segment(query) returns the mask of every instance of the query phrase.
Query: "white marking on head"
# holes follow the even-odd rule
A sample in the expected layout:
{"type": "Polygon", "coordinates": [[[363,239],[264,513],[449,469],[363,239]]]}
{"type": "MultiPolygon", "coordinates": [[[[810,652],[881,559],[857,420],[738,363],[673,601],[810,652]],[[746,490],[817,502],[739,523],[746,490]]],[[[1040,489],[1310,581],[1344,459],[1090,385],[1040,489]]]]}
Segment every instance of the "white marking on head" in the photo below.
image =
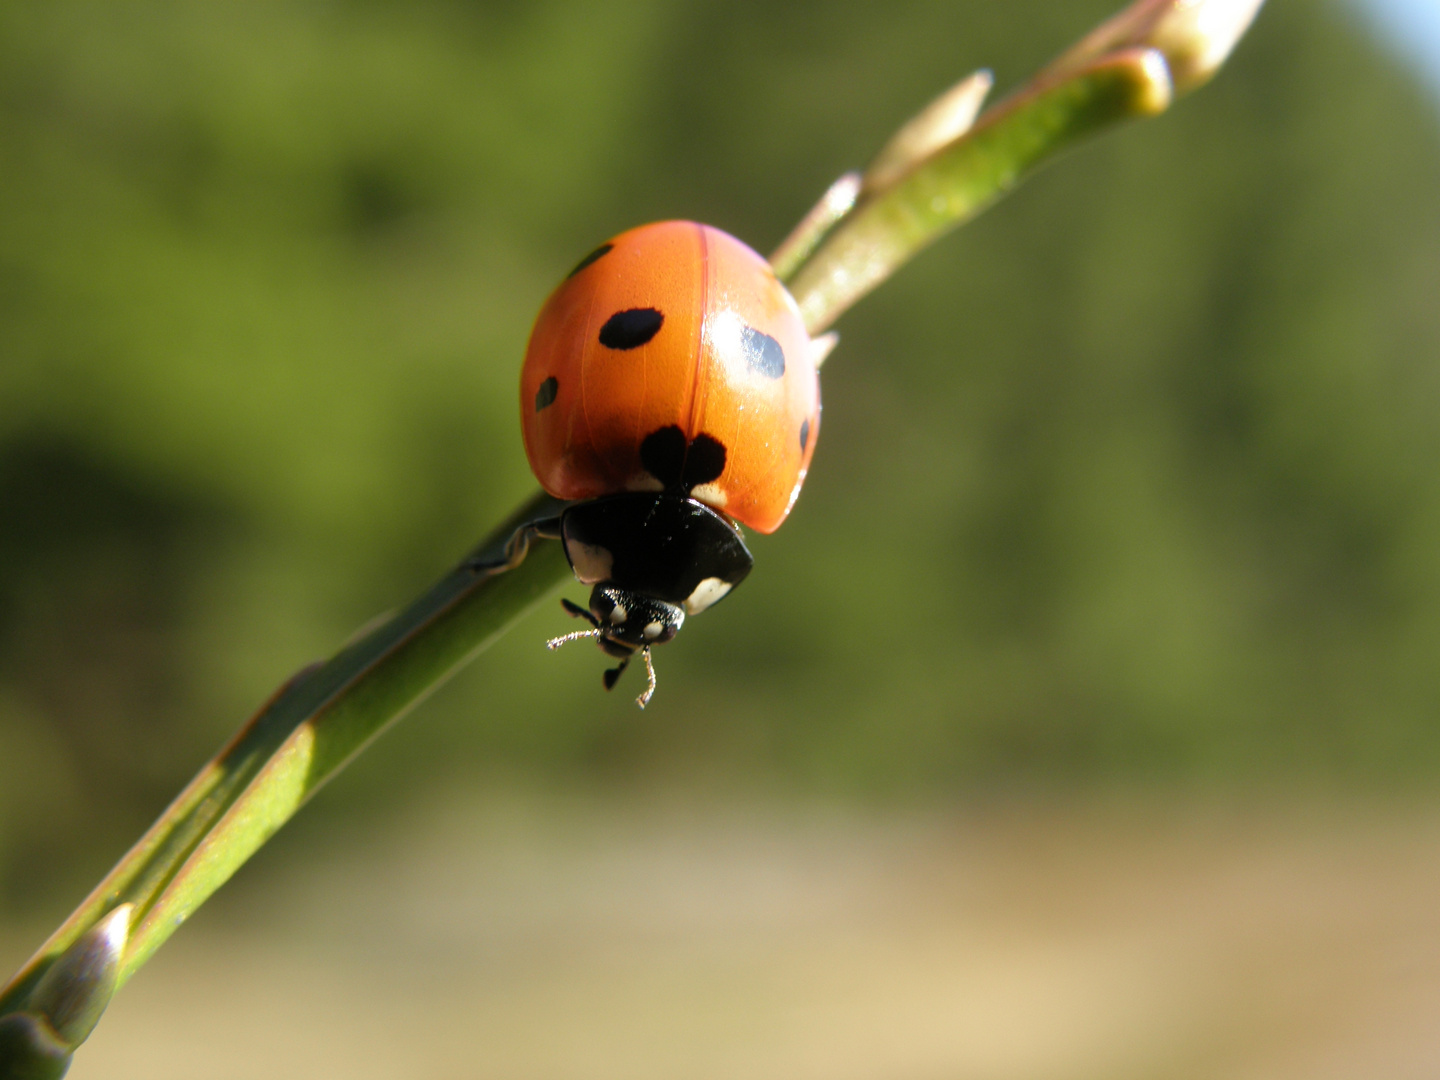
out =
{"type": "Polygon", "coordinates": [[[624,623],[628,617],[628,610],[621,604],[616,604],[609,616],[609,621],[614,625],[620,625],[624,623]]]}
{"type": "Polygon", "coordinates": [[[714,482],[695,486],[689,493],[690,497],[706,504],[716,509],[724,509],[728,501],[726,493],[714,482]]]}
{"type": "Polygon", "coordinates": [[[647,640],[653,641],[661,635],[665,628],[663,623],[656,621],[648,624],[642,632],[642,636],[647,640]]]}
{"type": "Polygon", "coordinates": [[[585,544],[577,540],[566,540],[566,550],[576,577],[583,584],[592,585],[610,578],[613,566],[613,555],[609,550],[599,546],[585,544]]]}
{"type": "Polygon", "coordinates": [[[732,589],[732,584],[715,577],[703,579],[683,604],[685,611],[691,615],[700,613],[725,596],[732,589]]]}

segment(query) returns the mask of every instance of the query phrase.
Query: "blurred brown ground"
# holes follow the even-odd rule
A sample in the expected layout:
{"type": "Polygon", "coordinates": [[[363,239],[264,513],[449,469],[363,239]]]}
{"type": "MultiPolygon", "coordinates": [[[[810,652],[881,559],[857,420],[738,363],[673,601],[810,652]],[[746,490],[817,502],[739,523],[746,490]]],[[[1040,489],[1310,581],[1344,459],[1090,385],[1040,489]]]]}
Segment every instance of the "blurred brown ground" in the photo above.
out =
{"type": "MultiPolygon", "coordinates": [[[[1146,800],[973,806],[944,813],[702,805],[690,800],[518,796],[434,804],[365,843],[241,879],[124,990],[71,1073],[78,1080],[239,1080],[250,1077],[859,1078],[1422,1078],[1440,1073],[1440,806],[1291,801],[1261,807],[1146,800]]],[[[15,962],[35,935],[6,927],[0,959],[15,962]]]]}

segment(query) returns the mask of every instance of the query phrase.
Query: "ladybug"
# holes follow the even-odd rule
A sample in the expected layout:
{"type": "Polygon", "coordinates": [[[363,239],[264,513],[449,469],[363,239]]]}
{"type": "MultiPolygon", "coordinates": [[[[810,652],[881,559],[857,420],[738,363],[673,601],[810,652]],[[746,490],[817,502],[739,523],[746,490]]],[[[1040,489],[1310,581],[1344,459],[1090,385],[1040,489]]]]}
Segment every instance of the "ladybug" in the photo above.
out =
{"type": "Polygon", "coordinates": [[[834,341],[833,334],[811,341],[795,302],[763,258],[740,241],[712,227],[683,220],[643,225],[615,237],[584,257],[545,302],[531,333],[521,374],[520,401],[524,444],[531,468],[547,493],[571,504],[540,535],[558,535],[577,580],[593,587],[588,610],[563,600],[566,610],[592,627],[551,640],[550,647],[589,637],[620,664],[604,673],[609,690],[638,651],[645,660],[650,684],[637,701],[643,709],[655,689],[651,647],[672,640],[685,621],[722,599],[749,574],[753,561],[738,525],[771,534],[784,521],[798,496],[814,452],[820,421],[818,363],[834,341]]]}

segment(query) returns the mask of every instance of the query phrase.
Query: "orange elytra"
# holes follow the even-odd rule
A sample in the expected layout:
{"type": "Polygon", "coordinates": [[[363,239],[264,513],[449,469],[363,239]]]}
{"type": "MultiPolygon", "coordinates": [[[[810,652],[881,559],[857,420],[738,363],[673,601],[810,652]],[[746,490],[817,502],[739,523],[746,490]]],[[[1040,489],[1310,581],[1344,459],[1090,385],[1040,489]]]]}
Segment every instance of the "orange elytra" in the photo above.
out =
{"type": "Polygon", "coordinates": [[[548,493],[570,501],[624,492],[667,491],[683,493],[763,533],[773,532],[784,520],[799,493],[816,444],[820,418],[818,375],[812,345],[795,303],[761,256],[720,229],[678,220],[642,226],[618,235],[583,260],[546,301],[532,331],[520,380],[523,438],[532,470],[548,493]]]}

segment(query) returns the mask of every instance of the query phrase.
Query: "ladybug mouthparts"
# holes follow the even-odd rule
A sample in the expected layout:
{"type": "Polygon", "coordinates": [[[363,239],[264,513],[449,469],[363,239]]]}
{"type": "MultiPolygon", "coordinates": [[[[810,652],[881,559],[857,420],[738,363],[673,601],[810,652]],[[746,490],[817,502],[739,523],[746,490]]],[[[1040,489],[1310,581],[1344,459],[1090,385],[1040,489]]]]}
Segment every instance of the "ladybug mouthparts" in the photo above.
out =
{"type": "Polygon", "coordinates": [[[592,592],[587,615],[592,616],[600,633],[599,642],[601,649],[613,656],[626,659],[636,650],[667,642],[673,638],[684,623],[685,613],[681,606],[612,586],[597,585],[592,592]]]}
{"type": "Polygon", "coordinates": [[[605,671],[603,681],[607,690],[612,689],[636,652],[641,653],[646,664],[648,679],[647,689],[637,698],[637,703],[643,710],[656,689],[656,678],[650,652],[651,646],[672,640],[683,624],[686,613],[677,605],[604,584],[596,586],[592,592],[589,611],[563,598],[561,603],[569,613],[590,623],[593,629],[560,636],[546,643],[553,650],[573,640],[593,637],[601,650],[621,661],[616,667],[605,671]]]}

